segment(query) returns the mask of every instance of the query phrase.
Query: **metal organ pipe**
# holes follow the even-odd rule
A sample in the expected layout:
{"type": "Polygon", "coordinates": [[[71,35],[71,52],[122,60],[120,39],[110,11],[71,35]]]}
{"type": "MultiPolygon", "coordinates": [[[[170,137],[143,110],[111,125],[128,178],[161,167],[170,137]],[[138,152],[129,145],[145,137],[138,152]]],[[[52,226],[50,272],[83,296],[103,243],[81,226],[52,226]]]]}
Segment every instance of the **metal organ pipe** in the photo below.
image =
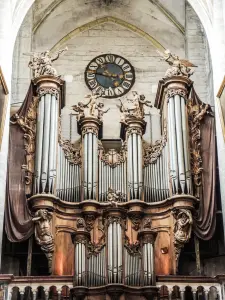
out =
{"type": "Polygon", "coordinates": [[[173,194],[186,193],[191,194],[192,192],[191,176],[190,167],[190,162],[188,145],[187,122],[187,116],[186,109],[185,100],[179,92],[169,98],[168,109],[169,135],[169,148],[170,170],[170,174],[172,181],[172,190],[173,194]]]}
{"type": "Polygon", "coordinates": [[[33,194],[42,193],[49,193],[54,194],[56,174],[57,152],[58,121],[58,115],[59,103],[58,99],[59,93],[59,88],[61,84],[61,80],[59,78],[55,78],[39,77],[34,80],[34,82],[37,86],[38,95],[40,100],[38,106],[36,141],[35,166],[35,183],[33,189],[33,194]]]}

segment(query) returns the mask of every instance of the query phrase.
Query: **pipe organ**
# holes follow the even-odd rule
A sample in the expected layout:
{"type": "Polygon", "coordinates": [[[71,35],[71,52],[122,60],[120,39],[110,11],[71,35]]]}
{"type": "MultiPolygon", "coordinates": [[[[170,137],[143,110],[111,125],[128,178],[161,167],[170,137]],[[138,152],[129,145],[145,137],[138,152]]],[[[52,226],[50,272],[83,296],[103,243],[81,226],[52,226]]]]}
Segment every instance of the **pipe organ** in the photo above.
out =
{"type": "MultiPolygon", "coordinates": [[[[165,78],[159,84],[154,107],[160,109],[162,137],[151,145],[142,139],[147,125],[145,121],[145,106],[152,107],[151,103],[135,91],[129,102],[133,107],[126,107],[126,103],[121,101],[121,132],[122,148],[106,151],[101,140],[104,127],[104,103],[100,102],[101,95],[95,94],[89,95],[86,103],[80,102],[72,107],[77,116],[78,132],[81,138],[77,141],[64,140],[61,131],[60,118],[61,110],[60,99],[62,80],[52,75],[41,75],[33,80],[37,88],[35,96],[39,99],[36,111],[36,125],[32,129],[36,138],[33,181],[28,183],[32,186],[33,194],[28,196],[29,207],[36,214],[35,223],[38,228],[35,232],[36,241],[43,249],[48,259],[49,236],[51,239],[51,253],[52,267],[51,271],[53,275],[73,275],[74,285],[72,291],[76,297],[84,298],[89,287],[105,287],[102,293],[107,293],[114,299],[118,299],[126,287],[128,295],[138,286],[141,294],[152,300],[158,294],[155,286],[155,274],[167,275],[176,273],[182,248],[190,239],[193,224],[192,213],[199,199],[193,195],[194,180],[190,154],[192,150],[189,141],[190,135],[189,128],[187,102],[193,82],[189,78],[189,73],[185,74],[182,66],[182,72],[178,74],[167,72],[165,78]],[[41,214],[36,213],[41,210],[41,214]]],[[[21,126],[24,115],[15,122],[21,126]]]]}

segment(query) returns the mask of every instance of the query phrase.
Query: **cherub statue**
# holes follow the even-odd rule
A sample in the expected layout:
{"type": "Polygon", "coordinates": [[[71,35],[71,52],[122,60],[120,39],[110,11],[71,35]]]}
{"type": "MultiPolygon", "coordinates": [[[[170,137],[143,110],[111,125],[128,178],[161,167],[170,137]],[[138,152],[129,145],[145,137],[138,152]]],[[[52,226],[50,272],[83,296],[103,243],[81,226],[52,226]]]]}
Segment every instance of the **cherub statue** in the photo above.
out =
{"type": "Polygon", "coordinates": [[[88,106],[81,102],[78,102],[78,105],[73,105],[72,108],[75,112],[78,112],[77,119],[78,123],[80,120],[81,119],[85,117],[84,111],[86,106],[87,107],[88,106]]]}
{"type": "Polygon", "coordinates": [[[33,78],[36,78],[42,75],[47,75],[58,76],[57,73],[56,69],[52,67],[52,62],[58,59],[60,55],[61,54],[66,51],[68,50],[67,46],[65,49],[60,50],[53,55],[50,54],[50,51],[46,51],[39,53],[29,53],[28,55],[32,54],[33,55],[32,59],[29,63],[28,65],[33,71],[33,78]]]}
{"type": "Polygon", "coordinates": [[[127,124],[126,119],[129,115],[129,111],[128,108],[125,108],[124,104],[123,104],[121,99],[119,99],[120,103],[121,104],[116,106],[120,109],[121,114],[120,121],[122,123],[127,124]]]}
{"type": "Polygon", "coordinates": [[[121,201],[123,201],[124,197],[121,192],[117,190],[118,191],[115,191],[111,188],[109,186],[108,190],[107,197],[108,202],[111,202],[111,205],[116,207],[118,206],[118,202],[121,201]]]}
{"type": "Polygon", "coordinates": [[[91,116],[95,116],[95,110],[99,109],[98,108],[97,99],[101,97],[102,94],[92,92],[94,93],[91,94],[86,96],[85,98],[90,98],[90,100],[87,105],[88,108],[89,106],[89,115],[91,116]]]}
{"type": "Polygon", "coordinates": [[[133,107],[128,110],[131,116],[142,119],[144,118],[144,114],[145,114],[144,110],[144,106],[147,106],[152,108],[152,104],[151,101],[145,100],[145,96],[143,94],[139,95],[137,91],[132,91],[133,99],[128,99],[128,103],[129,102],[133,104],[133,107]]]}
{"type": "Polygon", "coordinates": [[[198,67],[187,60],[183,59],[181,59],[176,55],[172,54],[170,50],[168,48],[164,53],[157,51],[160,55],[163,61],[164,59],[171,67],[166,72],[164,78],[169,78],[173,76],[182,76],[189,77],[195,72],[190,68],[196,67],[198,67]]]}
{"type": "Polygon", "coordinates": [[[103,110],[104,104],[105,103],[100,102],[100,104],[99,102],[97,106],[98,114],[98,118],[101,122],[103,118],[103,115],[109,111],[110,109],[109,107],[107,110],[103,110]]]}

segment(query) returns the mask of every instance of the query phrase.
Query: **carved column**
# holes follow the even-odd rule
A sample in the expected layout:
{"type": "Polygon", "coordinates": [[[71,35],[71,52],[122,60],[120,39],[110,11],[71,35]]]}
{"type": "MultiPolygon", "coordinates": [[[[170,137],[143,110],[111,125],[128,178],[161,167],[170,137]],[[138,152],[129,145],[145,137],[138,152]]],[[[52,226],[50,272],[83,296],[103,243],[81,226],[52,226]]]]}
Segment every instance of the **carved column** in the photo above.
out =
{"type": "Polygon", "coordinates": [[[122,128],[123,133],[122,134],[122,138],[126,137],[125,138],[127,142],[127,157],[128,155],[127,163],[128,185],[128,194],[129,200],[142,200],[143,180],[143,165],[142,136],[145,132],[146,122],[141,118],[131,117],[126,119],[126,123],[122,128]]]}
{"type": "Polygon", "coordinates": [[[60,88],[63,82],[59,77],[44,75],[38,77],[34,79],[34,83],[37,87],[37,93],[39,100],[37,111],[36,140],[35,163],[33,194],[45,193],[49,193],[54,194],[55,190],[56,172],[57,150],[58,129],[58,125],[59,107],[60,107],[59,100],[60,88]]]}
{"type": "Polygon", "coordinates": [[[154,255],[154,245],[157,234],[158,233],[154,231],[149,228],[149,222],[145,224],[143,230],[138,233],[138,239],[140,240],[142,248],[142,258],[143,278],[143,285],[146,286],[154,286],[155,284],[155,276],[154,255]]]}
{"type": "Polygon", "coordinates": [[[83,218],[79,218],[78,220],[77,218],[77,228],[76,232],[72,234],[72,240],[75,246],[75,263],[74,282],[74,287],[77,286],[86,286],[87,284],[87,244],[90,239],[90,233],[86,230],[86,226],[85,222],[83,218]]]}
{"type": "Polygon", "coordinates": [[[98,167],[98,144],[99,130],[102,124],[102,123],[99,119],[89,116],[91,117],[86,117],[80,120],[79,125],[82,136],[83,158],[83,162],[82,183],[83,191],[82,200],[97,200],[98,196],[97,189],[98,167]]]}
{"type": "Polygon", "coordinates": [[[188,119],[186,105],[187,101],[187,97],[189,93],[192,82],[189,78],[181,76],[174,76],[164,81],[167,89],[166,98],[168,107],[167,111],[168,119],[168,132],[169,148],[170,170],[170,175],[172,186],[172,194],[192,194],[191,166],[190,164],[189,145],[188,119]]]}

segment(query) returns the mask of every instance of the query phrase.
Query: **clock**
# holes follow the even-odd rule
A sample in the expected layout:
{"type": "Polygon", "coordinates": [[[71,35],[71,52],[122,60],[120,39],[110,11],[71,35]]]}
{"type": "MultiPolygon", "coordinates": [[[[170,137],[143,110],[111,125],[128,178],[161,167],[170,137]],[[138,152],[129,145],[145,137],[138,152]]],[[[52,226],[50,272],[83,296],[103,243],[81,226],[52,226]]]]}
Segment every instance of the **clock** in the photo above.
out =
{"type": "Polygon", "coordinates": [[[106,98],[114,98],[122,96],[128,92],[132,87],[135,81],[135,74],[134,69],[130,63],[124,58],[120,56],[113,54],[104,54],[99,56],[98,56],[91,61],[86,68],[85,73],[85,79],[86,83],[90,90],[101,95],[106,98]]]}

